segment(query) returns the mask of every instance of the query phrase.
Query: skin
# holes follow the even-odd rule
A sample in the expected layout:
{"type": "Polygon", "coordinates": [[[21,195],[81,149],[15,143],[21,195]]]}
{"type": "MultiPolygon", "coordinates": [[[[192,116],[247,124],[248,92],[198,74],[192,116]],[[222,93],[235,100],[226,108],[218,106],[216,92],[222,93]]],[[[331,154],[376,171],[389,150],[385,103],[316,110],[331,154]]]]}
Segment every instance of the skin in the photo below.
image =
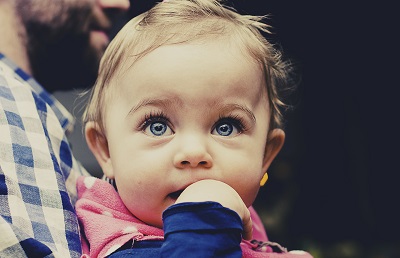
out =
{"type": "Polygon", "coordinates": [[[106,106],[105,123],[106,133],[99,131],[99,127],[94,121],[86,124],[86,138],[90,147],[106,175],[116,180],[118,191],[127,208],[138,218],[148,224],[162,228],[162,212],[174,203],[189,202],[215,201],[237,212],[244,222],[244,238],[251,238],[251,222],[247,207],[251,206],[259,190],[261,178],[283,145],[285,133],[279,129],[269,130],[269,111],[263,74],[259,65],[236,48],[230,47],[223,39],[204,42],[162,46],[151,52],[138,61],[113,83],[117,94],[106,106]],[[239,119],[244,126],[239,126],[239,119]]]}
{"type": "Polygon", "coordinates": [[[0,22],[4,25],[0,29],[0,51],[37,80],[49,91],[60,90],[68,90],[74,88],[91,86],[97,75],[98,64],[109,41],[108,34],[111,28],[113,21],[129,8],[129,0],[37,0],[33,1],[21,0],[0,0],[0,22]]]}

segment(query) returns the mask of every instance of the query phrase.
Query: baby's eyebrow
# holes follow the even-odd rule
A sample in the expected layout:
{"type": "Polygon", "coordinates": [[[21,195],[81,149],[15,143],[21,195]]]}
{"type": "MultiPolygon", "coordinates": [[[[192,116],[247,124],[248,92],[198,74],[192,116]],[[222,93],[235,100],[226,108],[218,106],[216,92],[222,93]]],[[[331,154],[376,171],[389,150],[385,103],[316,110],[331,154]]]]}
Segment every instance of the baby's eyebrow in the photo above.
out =
{"type": "Polygon", "coordinates": [[[218,110],[223,113],[231,112],[235,110],[240,110],[244,112],[255,124],[256,122],[256,118],[254,114],[250,109],[243,105],[239,104],[224,104],[220,106],[219,105],[218,110]]]}
{"type": "MultiPolygon", "coordinates": [[[[172,97],[173,98],[147,98],[142,100],[136,105],[131,108],[127,116],[132,114],[141,108],[148,106],[161,107],[159,108],[165,109],[173,107],[176,108],[183,105],[181,99],[172,97]]],[[[249,108],[244,105],[238,104],[236,103],[218,104],[215,105],[211,104],[210,109],[216,110],[220,113],[227,113],[235,111],[235,110],[239,110],[243,112],[256,124],[256,118],[253,112],[249,108]]]]}
{"type": "Polygon", "coordinates": [[[175,98],[148,98],[141,100],[138,104],[132,107],[129,112],[128,115],[132,114],[141,108],[148,106],[152,106],[165,108],[170,107],[177,104],[180,105],[181,105],[181,101],[179,99],[175,98]]]}

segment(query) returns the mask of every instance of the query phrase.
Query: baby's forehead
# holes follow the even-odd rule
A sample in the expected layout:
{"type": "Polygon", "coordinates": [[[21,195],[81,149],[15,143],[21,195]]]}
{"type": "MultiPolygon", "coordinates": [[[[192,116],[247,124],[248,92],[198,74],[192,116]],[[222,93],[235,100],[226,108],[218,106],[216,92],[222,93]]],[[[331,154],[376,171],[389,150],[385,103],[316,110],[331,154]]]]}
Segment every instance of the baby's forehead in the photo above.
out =
{"type": "MultiPolygon", "coordinates": [[[[146,51],[131,55],[127,57],[127,61],[123,63],[121,77],[125,76],[131,69],[140,71],[148,67],[152,67],[148,76],[155,77],[158,72],[166,70],[174,70],[174,72],[179,72],[179,68],[185,70],[195,66],[199,70],[204,70],[209,65],[213,66],[215,71],[219,71],[226,74],[234,66],[239,66],[243,69],[251,68],[260,71],[259,75],[264,78],[264,72],[263,63],[256,58],[243,46],[237,44],[237,43],[225,38],[216,38],[212,39],[191,41],[175,44],[166,44],[153,46],[146,51]]],[[[209,76],[213,74],[209,71],[203,76],[209,76]]]]}
{"type": "Polygon", "coordinates": [[[132,102],[136,102],[139,97],[148,98],[153,95],[169,97],[178,96],[192,103],[199,102],[200,106],[203,100],[215,102],[228,98],[234,99],[249,98],[249,106],[266,92],[263,70],[260,64],[250,59],[248,54],[244,54],[237,48],[228,45],[223,41],[209,41],[205,42],[194,42],[161,46],[143,56],[128,67],[124,73],[120,75],[114,89],[118,89],[120,97],[132,96],[132,102]]]}
{"type": "MultiPolygon", "coordinates": [[[[224,54],[228,57],[234,57],[236,62],[238,62],[242,65],[257,65],[260,69],[264,70],[263,65],[263,57],[261,53],[258,55],[253,52],[247,44],[240,39],[240,37],[218,35],[218,37],[205,37],[192,39],[181,42],[164,42],[161,44],[154,42],[150,43],[139,48],[135,47],[128,51],[129,55],[125,56],[126,60],[122,64],[122,68],[121,70],[125,72],[134,66],[141,65],[139,61],[147,56],[157,55],[161,52],[167,52],[159,49],[169,49],[174,50],[176,46],[183,50],[196,46],[195,50],[192,49],[186,53],[189,59],[192,55],[191,51],[197,51],[207,50],[211,46],[221,48],[221,55],[224,54]]],[[[170,61],[174,61],[172,57],[170,61]]]]}

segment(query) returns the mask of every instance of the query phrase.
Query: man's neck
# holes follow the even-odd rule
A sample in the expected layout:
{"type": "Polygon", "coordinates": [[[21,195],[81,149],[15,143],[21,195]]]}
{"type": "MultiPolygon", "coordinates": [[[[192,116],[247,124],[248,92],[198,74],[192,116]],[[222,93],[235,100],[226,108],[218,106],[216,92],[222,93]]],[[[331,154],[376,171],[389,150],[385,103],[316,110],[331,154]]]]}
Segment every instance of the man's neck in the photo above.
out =
{"type": "Polygon", "coordinates": [[[6,1],[0,0],[0,42],[0,52],[6,56],[10,59],[26,72],[32,75],[32,72],[28,56],[26,42],[27,41],[26,32],[25,28],[23,27],[18,15],[16,13],[12,1],[4,0],[6,1]]]}

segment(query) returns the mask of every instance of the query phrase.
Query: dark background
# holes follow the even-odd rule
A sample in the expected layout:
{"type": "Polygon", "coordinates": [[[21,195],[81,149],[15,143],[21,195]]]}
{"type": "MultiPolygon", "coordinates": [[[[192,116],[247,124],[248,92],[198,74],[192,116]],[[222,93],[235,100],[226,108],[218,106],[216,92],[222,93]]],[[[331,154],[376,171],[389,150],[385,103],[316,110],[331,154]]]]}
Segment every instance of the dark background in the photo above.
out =
{"type": "MultiPolygon", "coordinates": [[[[254,205],[261,215],[270,239],[290,249],[304,249],[312,253],[315,258],[328,257],[400,257],[399,215],[398,186],[400,169],[396,166],[400,157],[398,147],[398,99],[397,95],[399,67],[394,50],[396,34],[399,30],[395,25],[394,7],[381,3],[356,3],[293,1],[226,1],[243,14],[272,15],[266,22],[272,25],[274,34],[265,36],[283,49],[285,57],[292,60],[301,79],[297,89],[287,100],[294,108],[286,112],[286,141],[283,149],[269,171],[270,179],[262,189],[254,205]]],[[[83,143],[80,128],[71,141],[77,158],[95,175],[99,170],[83,143]]],[[[131,0],[132,7],[127,19],[150,8],[156,1],[131,0]]],[[[76,107],[79,103],[70,101],[64,92],[57,95],[79,117],[80,111],[76,107]]]]}

